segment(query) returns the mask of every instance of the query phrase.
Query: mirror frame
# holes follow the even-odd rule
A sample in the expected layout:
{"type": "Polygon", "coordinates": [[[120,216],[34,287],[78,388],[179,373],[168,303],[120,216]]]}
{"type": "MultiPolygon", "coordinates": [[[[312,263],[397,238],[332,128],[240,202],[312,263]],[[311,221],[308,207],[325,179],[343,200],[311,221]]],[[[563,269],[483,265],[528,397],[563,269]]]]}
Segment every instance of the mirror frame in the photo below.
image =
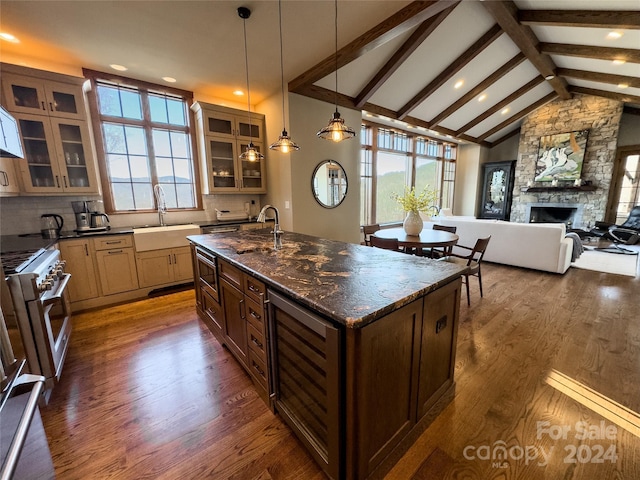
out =
{"type": "Polygon", "coordinates": [[[318,204],[324,208],[331,209],[335,208],[342,204],[347,195],[348,189],[348,179],[345,170],[340,163],[334,160],[328,159],[320,162],[315,168],[312,174],[311,179],[311,190],[314,198],[318,204]],[[315,182],[316,176],[319,170],[327,164],[336,165],[341,170],[345,183],[344,192],[337,204],[333,205],[328,205],[320,200],[316,191],[315,182]]]}

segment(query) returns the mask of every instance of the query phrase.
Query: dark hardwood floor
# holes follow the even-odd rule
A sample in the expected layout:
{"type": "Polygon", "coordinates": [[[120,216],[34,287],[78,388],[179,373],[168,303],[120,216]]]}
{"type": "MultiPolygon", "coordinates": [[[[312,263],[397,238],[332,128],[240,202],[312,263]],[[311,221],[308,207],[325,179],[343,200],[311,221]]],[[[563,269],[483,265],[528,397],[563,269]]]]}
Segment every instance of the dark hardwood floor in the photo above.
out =
{"type": "MultiPolygon", "coordinates": [[[[489,264],[483,264],[484,299],[479,298],[476,278],[471,279],[471,308],[463,300],[457,350],[455,398],[388,475],[389,479],[640,479],[640,427],[632,434],[554,387],[548,377],[551,371],[568,377],[629,409],[625,416],[637,422],[640,403],[640,279],[576,269],[557,275],[489,264]],[[580,427],[605,427],[582,440],[580,427]]],[[[54,390],[49,405],[42,409],[58,479],[324,479],[323,474],[280,418],[270,412],[254,391],[251,380],[197,318],[192,290],[75,315],[73,337],[61,381],[54,390]]],[[[617,405],[602,407],[615,412],[617,405]]]]}

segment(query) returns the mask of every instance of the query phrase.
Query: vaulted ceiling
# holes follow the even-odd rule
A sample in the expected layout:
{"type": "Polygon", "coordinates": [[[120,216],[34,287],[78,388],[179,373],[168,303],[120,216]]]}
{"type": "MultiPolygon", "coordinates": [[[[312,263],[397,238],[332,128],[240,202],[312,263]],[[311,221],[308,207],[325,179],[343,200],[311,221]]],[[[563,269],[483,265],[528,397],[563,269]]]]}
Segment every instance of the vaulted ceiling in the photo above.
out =
{"type": "MultiPolygon", "coordinates": [[[[598,95],[622,101],[629,112],[640,113],[640,9],[638,0],[526,0],[504,1],[449,0],[410,2],[404,1],[338,0],[338,53],[335,57],[334,2],[315,0],[286,0],[282,1],[284,76],[291,92],[353,108],[405,128],[417,127],[464,141],[492,145],[516,133],[524,116],[553,99],[568,99],[577,94],[598,95]]],[[[220,99],[242,103],[231,92],[246,85],[241,18],[236,15],[237,6],[248,6],[253,12],[247,21],[251,100],[256,104],[280,91],[278,2],[271,0],[241,2],[173,0],[161,1],[1,1],[0,30],[15,34],[22,43],[0,43],[2,61],[41,68],[53,64],[107,71],[112,63],[128,66],[127,76],[158,83],[163,75],[177,78],[175,86],[220,99]]]]}

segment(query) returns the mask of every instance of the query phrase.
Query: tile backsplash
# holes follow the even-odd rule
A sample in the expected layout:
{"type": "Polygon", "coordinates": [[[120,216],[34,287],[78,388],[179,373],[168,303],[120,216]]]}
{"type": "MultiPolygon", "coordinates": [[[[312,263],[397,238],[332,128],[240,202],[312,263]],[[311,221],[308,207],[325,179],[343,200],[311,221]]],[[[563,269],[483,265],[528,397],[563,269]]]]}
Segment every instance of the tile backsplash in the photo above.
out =
{"type": "MultiPolygon", "coordinates": [[[[40,218],[42,214],[53,213],[61,215],[64,220],[63,230],[72,230],[76,228],[75,217],[71,204],[72,201],[85,200],[101,200],[101,196],[67,197],[46,196],[28,197],[0,197],[0,235],[13,235],[29,233],[36,233],[40,231],[40,218]]],[[[169,211],[165,216],[165,222],[170,223],[181,223],[211,221],[216,221],[216,210],[245,211],[245,204],[248,203],[252,217],[256,217],[261,207],[261,195],[202,195],[204,210],[177,212],[169,211]]],[[[110,225],[114,227],[121,227],[154,224],[158,224],[158,213],[127,213],[110,215],[110,225]]]]}

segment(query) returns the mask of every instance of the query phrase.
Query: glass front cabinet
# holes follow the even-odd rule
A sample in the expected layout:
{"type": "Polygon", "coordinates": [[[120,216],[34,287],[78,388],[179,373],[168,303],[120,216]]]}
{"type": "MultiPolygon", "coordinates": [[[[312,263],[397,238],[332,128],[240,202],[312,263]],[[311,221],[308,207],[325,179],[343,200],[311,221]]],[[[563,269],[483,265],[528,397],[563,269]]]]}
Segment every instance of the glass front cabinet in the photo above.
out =
{"type": "Polygon", "coordinates": [[[515,169],[515,161],[506,161],[502,162],[492,162],[483,164],[483,185],[481,193],[482,195],[479,214],[479,218],[488,219],[492,219],[509,220],[510,216],[515,169]]]}
{"type": "Polygon", "coordinates": [[[266,193],[266,164],[264,159],[254,161],[242,160],[238,157],[245,151],[251,141],[258,152],[264,154],[264,116],[252,112],[250,123],[248,112],[211,105],[200,102],[191,107],[196,113],[198,138],[201,143],[201,163],[203,175],[203,193],[266,193]]]}
{"type": "MultiPolygon", "coordinates": [[[[81,84],[83,79],[68,77],[70,84],[27,75],[7,74],[2,77],[3,102],[16,118],[24,147],[25,161],[19,163],[19,173],[22,180],[22,192],[29,194],[52,194],[99,193],[98,179],[90,136],[81,84]]],[[[29,69],[24,69],[28,74],[35,75],[40,71],[29,69]]],[[[67,78],[66,76],[42,72],[46,75],[67,78]]],[[[12,70],[21,67],[7,66],[12,70]]]]}

